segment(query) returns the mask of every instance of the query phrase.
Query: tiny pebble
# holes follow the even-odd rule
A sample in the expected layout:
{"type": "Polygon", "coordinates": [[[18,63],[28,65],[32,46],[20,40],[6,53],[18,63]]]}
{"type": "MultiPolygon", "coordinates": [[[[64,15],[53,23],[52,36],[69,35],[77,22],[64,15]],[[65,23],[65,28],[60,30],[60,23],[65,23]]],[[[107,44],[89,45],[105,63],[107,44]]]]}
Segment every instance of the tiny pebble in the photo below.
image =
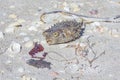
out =
{"type": "Polygon", "coordinates": [[[68,67],[66,69],[67,72],[72,73],[76,73],[79,68],[80,67],[76,64],[72,64],[68,65],[68,67]]]}
{"type": "Polygon", "coordinates": [[[31,80],[30,77],[24,75],[23,77],[22,75],[22,80],[31,80]]]}
{"type": "Polygon", "coordinates": [[[98,10],[92,10],[88,12],[92,15],[97,15],[98,14],[98,10]]]}
{"type": "Polygon", "coordinates": [[[7,64],[11,64],[13,62],[11,60],[7,60],[6,63],[7,64]]]}
{"type": "Polygon", "coordinates": [[[39,14],[40,13],[35,13],[34,16],[38,16],[39,14]]]}
{"type": "Polygon", "coordinates": [[[65,2],[64,2],[62,7],[64,7],[62,8],[66,11],[70,11],[70,9],[67,3],[65,2]]]}
{"type": "Polygon", "coordinates": [[[34,46],[34,42],[33,41],[30,41],[26,42],[24,46],[27,48],[30,48],[34,46]]]}
{"type": "Polygon", "coordinates": [[[59,48],[61,49],[66,47],[68,45],[66,44],[59,44],[59,48]]]}
{"type": "Polygon", "coordinates": [[[89,24],[94,27],[99,26],[101,26],[99,22],[92,22],[94,23],[89,24]]]}
{"type": "Polygon", "coordinates": [[[33,42],[40,42],[40,40],[38,39],[33,39],[33,42]]]}
{"type": "Polygon", "coordinates": [[[70,8],[68,7],[64,7],[64,10],[69,12],[70,10],[70,8]]]}
{"type": "Polygon", "coordinates": [[[115,76],[112,74],[107,75],[112,78],[113,77],[115,76]]]}
{"type": "Polygon", "coordinates": [[[97,29],[96,30],[101,33],[103,33],[105,31],[104,27],[100,26],[95,28],[97,29]]]}
{"type": "Polygon", "coordinates": [[[1,21],[0,24],[2,24],[2,25],[6,23],[3,21],[1,21]]]}
{"type": "Polygon", "coordinates": [[[24,70],[21,66],[19,69],[18,67],[18,72],[20,72],[20,73],[24,72],[24,70]]]}
{"type": "Polygon", "coordinates": [[[35,80],[37,79],[24,75],[22,76],[22,80],[35,80]]]}
{"type": "Polygon", "coordinates": [[[34,26],[30,26],[28,29],[28,30],[33,31],[38,31],[36,27],[34,26]]]}
{"type": "Polygon", "coordinates": [[[28,33],[22,32],[18,34],[21,36],[26,36],[27,34],[28,33]]]}
{"type": "Polygon", "coordinates": [[[10,14],[9,17],[10,18],[14,19],[17,18],[17,15],[13,14],[10,14]]]}
{"type": "Polygon", "coordinates": [[[3,32],[0,31],[0,39],[4,39],[4,35],[3,32]]]}
{"type": "Polygon", "coordinates": [[[80,10],[79,6],[77,4],[73,3],[71,3],[70,6],[73,10],[73,12],[76,12],[80,10]]]}
{"type": "Polygon", "coordinates": [[[42,39],[41,44],[47,44],[46,41],[47,40],[43,40],[42,39]]]}
{"type": "Polygon", "coordinates": [[[13,5],[12,4],[9,8],[10,8],[12,9],[16,7],[13,5]]]}
{"type": "Polygon", "coordinates": [[[0,73],[3,74],[6,72],[2,70],[1,71],[0,69],[0,73]]]}
{"type": "Polygon", "coordinates": [[[56,8],[59,6],[56,4],[54,4],[53,7],[56,8]]]}
{"type": "Polygon", "coordinates": [[[120,37],[120,34],[118,30],[116,29],[112,29],[108,31],[111,36],[116,37],[120,37]]]}
{"type": "Polygon", "coordinates": [[[28,37],[24,37],[24,41],[23,42],[29,41],[31,39],[28,37]]]}
{"type": "Polygon", "coordinates": [[[8,27],[5,29],[5,33],[14,33],[15,27],[8,27]]]}
{"type": "Polygon", "coordinates": [[[23,19],[22,19],[18,19],[17,22],[21,24],[22,23],[27,21],[23,19]]]}

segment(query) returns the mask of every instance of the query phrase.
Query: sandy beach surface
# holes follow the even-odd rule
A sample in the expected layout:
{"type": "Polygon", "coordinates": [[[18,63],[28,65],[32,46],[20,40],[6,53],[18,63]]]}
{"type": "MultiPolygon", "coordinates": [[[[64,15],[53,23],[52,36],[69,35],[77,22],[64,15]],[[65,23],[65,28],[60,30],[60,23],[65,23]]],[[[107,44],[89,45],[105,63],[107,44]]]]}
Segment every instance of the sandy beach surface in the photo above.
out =
{"type": "MultiPolygon", "coordinates": [[[[43,37],[42,32],[54,25],[55,23],[68,20],[75,20],[79,22],[81,18],[74,15],[70,15],[57,13],[49,14],[43,17],[43,18],[46,23],[40,20],[40,16],[45,12],[49,12],[59,10],[66,11],[78,14],[89,16],[105,18],[106,17],[113,17],[120,14],[120,0],[0,0],[0,80],[119,80],[120,78],[120,23],[110,22],[103,22],[95,21],[91,23],[85,25],[86,27],[82,36],[74,41],[68,43],[53,45],[48,45],[46,41],[44,35],[43,37]],[[36,52],[32,49],[36,46],[35,45],[37,41],[38,46],[42,45],[39,49],[42,51],[37,51],[35,55],[32,53],[36,52]],[[32,58],[31,55],[39,57],[44,57],[44,59],[32,58]],[[43,45],[44,50],[42,48],[43,45]]],[[[84,18],[87,20],[85,21],[90,21],[91,19],[84,18]]],[[[120,21],[118,18],[117,21],[120,21]]]]}

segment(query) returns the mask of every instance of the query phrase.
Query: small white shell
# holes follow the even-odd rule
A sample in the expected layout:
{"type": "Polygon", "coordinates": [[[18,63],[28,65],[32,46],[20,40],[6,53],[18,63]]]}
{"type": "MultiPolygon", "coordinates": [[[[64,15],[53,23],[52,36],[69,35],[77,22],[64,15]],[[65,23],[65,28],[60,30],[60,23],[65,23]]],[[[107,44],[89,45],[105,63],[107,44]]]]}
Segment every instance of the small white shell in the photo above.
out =
{"type": "Polygon", "coordinates": [[[9,49],[8,47],[9,52],[15,53],[19,53],[21,50],[21,45],[20,44],[13,41],[10,45],[9,49]]]}

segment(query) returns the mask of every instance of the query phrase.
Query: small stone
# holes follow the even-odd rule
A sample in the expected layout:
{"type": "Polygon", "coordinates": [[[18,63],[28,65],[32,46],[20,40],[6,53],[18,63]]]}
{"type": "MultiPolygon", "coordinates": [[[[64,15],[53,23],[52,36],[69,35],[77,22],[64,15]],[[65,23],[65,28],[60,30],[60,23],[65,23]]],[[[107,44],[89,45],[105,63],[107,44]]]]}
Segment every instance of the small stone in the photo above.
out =
{"type": "Polygon", "coordinates": [[[120,37],[119,35],[113,35],[113,37],[117,37],[116,38],[120,37]]]}
{"type": "Polygon", "coordinates": [[[92,31],[95,32],[103,33],[104,32],[108,29],[102,26],[101,25],[99,22],[95,22],[90,24],[92,27],[92,31]]]}
{"type": "Polygon", "coordinates": [[[23,19],[22,19],[18,19],[17,22],[21,24],[22,23],[27,21],[23,19]]]}
{"type": "Polygon", "coordinates": [[[13,14],[10,14],[9,17],[10,18],[14,19],[17,18],[17,15],[13,14]]]}
{"type": "Polygon", "coordinates": [[[7,13],[3,13],[3,16],[7,16],[7,13]]]}
{"type": "Polygon", "coordinates": [[[5,72],[6,71],[0,70],[0,74],[4,74],[5,72]]]}
{"type": "Polygon", "coordinates": [[[66,47],[68,45],[66,44],[60,44],[59,46],[61,49],[66,47]]]}
{"type": "Polygon", "coordinates": [[[70,8],[68,7],[64,7],[64,10],[69,12],[70,10],[70,8]]]}
{"type": "Polygon", "coordinates": [[[40,14],[38,12],[34,14],[34,16],[38,16],[40,14]]]}
{"type": "Polygon", "coordinates": [[[26,36],[27,34],[28,33],[22,32],[18,34],[21,36],[26,36]]]}
{"type": "Polygon", "coordinates": [[[112,78],[113,77],[115,76],[112,74],[107,75],[112,78]]]}
{"type": "Polygon", "coordinates": [[[42,39],[41,44],[47,44],[45,40],[43,40],[42,39]]]}
{"type": "Polygon", "coordinates": [[[21,45],[20,44],[13,41],[10,45],[10,47],[8,49],[9,52],[15,53],[19,53],[21,50],[21,45]]]}
{"type": "Polygon", "coordinates": [[[45,24],[41,21],[39,21],[40,24],[45,24]]]}
{"type": "Polygon", "coordinates": [[[22,80],[31,80],[30,77],[23,75],[22,78],[22,80]]]}
{"type": "Polygon", "coordinates": [[[22,80],[35,80],[37,79],[29,76],[23,75],[22,78],[22,80]]]}
{"type": "Polygon", "coordinates": [[[57,4],[53,4],[54,9],[55,8],[58,8],[58,5],[57,4]]]}
{"type": "Polygon", "coordinates": [[[72,73],[76,73],[79,68],[80,67],[76,64],[72,64],[68,65],[68,67],[66,69],[67,72],[72,73]]]}
{"type": "Polygon", "coordinates": [[[65,2],[64,1],[63,6],[68,6],[67,2],[65,2]]]}
{"type": "Polygon", "coordinates": [[[28,37],[24,37],[24,41],[23,42],[29,41],[31,39],[28,37]]]}
{"type": "Polygon", "coordinates": [[[100,26],[95,28],[97,29],[96,30],[101,33],[103,33],[105,31],[104,27],[100,26]]]}
{"type": "Polygon", "coordinates": [[[5,30],[6,33],[14,33],[15,27],[7,27],[5,30]]]}
{"type": "Polygon", "coordinates": [[[1,21],[0,24],[2,24],[2,25],[6,23],[3,21],[1,21]]]}
{"type": "Polygon", "coordinates": [[[51,76],[56,77],[60,74],[59,73],[54,71],[50,73],[51,76]]]}
{"type": "Polygon", "coordinates": [[[33,42],[40,42],[40,40],[38,39],[33,39],[33,42]]]}
{"type": "Polygon", "coordinates": [[[111,29],[110,31],[109,29],[109,34],[114,37],[120,37],[120,34],[118,30],[116,29],[111,29]]]}
{"type": "Polygon", "coordinates": [[[38,7],[38,11],[41,11],[42,9],[42,7],[38,7]]]}
{"type": "Polygon", "coordinates": [[[4,33],[0,31],[0,39],[4,39],[4,33]]]}
{"type": "Polygon", "coordinates": [[[11,60],[7,60],[6,63],[7,64],[11,64],[13,62],[11,60]]]}
{"type": "Polygon", "coordinates": [[[36,27],[34,26],[32,26],[28,28],[28,30],[33,31],[38,31],[36,27]]]}
{"type": "Polygon", "coordinates": [[[24,70],[21,66],[18,70],[18,72],[22,73],[23,71],[24,73],[24,70]]]}
{"type": "Polygon", "coordinates": [[[62,7],[64,7],[62,8],[66,11],[70,11],[70,9],[67,3],[65,2],[64,2],[62,7]]]}
{"type": "Polygon", "coordinates": [[[9,8],[10,8],[12,9],[16,7],[13,5],[12,4],[9,8]]]}
{"type": "Polygon", "coordinates": [[[32,48],[34,46],[34,42],[32,41],[28,41],[27,44],[26,42],[24,46],[27,48],[32,48]]]}
{"type": "Polygon", "coordinates": [[[73,10],[73,12],[76,12],[80,10],[79,6],[77,4],[73,3],[71,3],[70,6],[73,10]]]}
{"type": "Polygon", "coordinates": [[[94,9],[88,12],[92,15],[97,15],[98,14],[98,10],[94,10],[94,9]]]}
{"type": "Polygon", "coordinates": [[[99,26],[101,26],[99,22],[92,22],[94,23],[89,24],[94,27],[99,26]]]}

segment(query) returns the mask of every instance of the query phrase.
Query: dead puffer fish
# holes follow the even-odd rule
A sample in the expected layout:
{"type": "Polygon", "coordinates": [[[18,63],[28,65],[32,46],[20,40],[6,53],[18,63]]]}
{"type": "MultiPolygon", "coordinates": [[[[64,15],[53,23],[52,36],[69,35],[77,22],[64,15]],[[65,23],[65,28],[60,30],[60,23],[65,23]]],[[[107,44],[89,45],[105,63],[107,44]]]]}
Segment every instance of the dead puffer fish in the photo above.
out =
{"type": "Polygon", "coordinates": [[[78,22],[74,20],[75,21],[65,21],[58,23],[54,24],[54,26],[52,26],[52,27],[48,29],[43,32],[43,36],[45,36],[46,40],[49,45],[60,44],[70,42],[75,40],[81,36],[80,31],[81,33],[81,28],[83,24],[83,22],[78,22]]]}

